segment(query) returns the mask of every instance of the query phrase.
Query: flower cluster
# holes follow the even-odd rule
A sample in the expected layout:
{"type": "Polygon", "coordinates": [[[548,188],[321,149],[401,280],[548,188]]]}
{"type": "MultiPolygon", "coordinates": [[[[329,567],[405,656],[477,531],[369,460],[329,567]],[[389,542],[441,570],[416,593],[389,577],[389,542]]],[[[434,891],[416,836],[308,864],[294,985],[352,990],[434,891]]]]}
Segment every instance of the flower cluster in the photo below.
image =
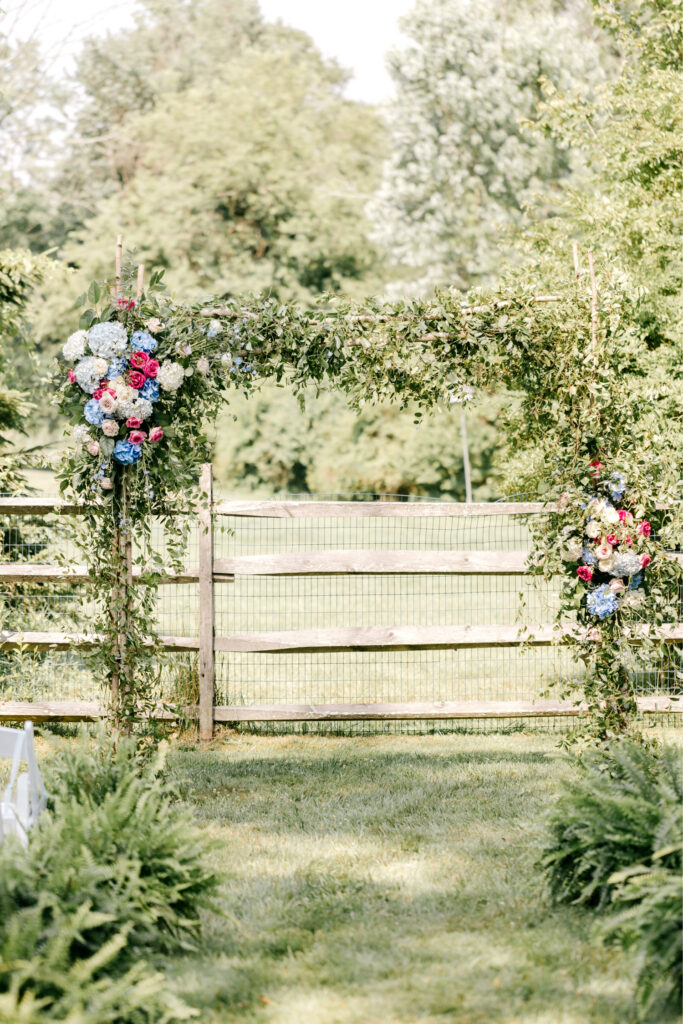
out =
{"type": "MultiPolygon", "coordinates": [[[[142,456],[143,444],[160,442],[164,436],[163,427],[153,424],[156,405],[166,392],[169,397],[181,387],[186,372],[180,364],[170,359],[160,361],[153,357],[159,343],[153,334],[145,330],[136,330],[129,336],[125,326],[117,321],[105,321],[71,335],[63,346],[64,359],[73,364],[68,370],[68,385],[90,397],[83,404],[83,423],[76,424],[73,432],[74,440],[96,459],[113,457],[121,466],[135,465],[142,456]]],[[[100,471],[95,477],[104,489],[110,480],[100,471]]],[[[153,322],[150,327],[161,329],[162,323],[153,322]]]]}
{"type": "MultiPolygon", "coordinates": [[[[622,608],[640,608],[644,602],[642,587],[645,571],[652,561],[649,539],[653,533],[650,522],[644,519],[638,520],[628,508],[617,507],[608,498],[628,504],[626,481],[622,474],[616,473],[600,485],[603,495],[596,495],[580,505],[584,515],[582,536],[572,534],[572,527],[566,527],[562,540],[562,557],[565,562],[579,562],[575,572],[586,588],[585,604],[589,614],[603,620],[622,608]]],[[[591,465],[591,475],[597,482],[601,475],[602,465],[595,460],[591,465]]]]}

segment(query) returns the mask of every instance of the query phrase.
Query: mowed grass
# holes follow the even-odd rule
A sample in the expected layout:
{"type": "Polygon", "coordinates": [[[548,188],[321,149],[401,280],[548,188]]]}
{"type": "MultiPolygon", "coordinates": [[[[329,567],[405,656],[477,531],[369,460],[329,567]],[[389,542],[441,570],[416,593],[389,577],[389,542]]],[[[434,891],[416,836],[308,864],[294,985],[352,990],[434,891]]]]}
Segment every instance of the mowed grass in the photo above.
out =
{"type": "Polygon", "coordinates": [[[172,984],[200,1009],[202,1024],[236,1021],[287,1024],[393,1024],[452,1021],[461,1024],[624,1024],[634,1019],[631,997],[634,966],[630,959],[590,938],[594,917],[577,908],[552,908],[537,863],[543,846],[545,817],[556,798],[561,778],[573,770],[551,736],[518,733],[435,736],[324,737],[320,736],[249,737],[229,735],[207,751],[177,749],[170,758],[170,771],[183,797],[213,840],[212,863],[223,879],[222,914],[207,916],[201,953],[165,964],[172,984]]]}

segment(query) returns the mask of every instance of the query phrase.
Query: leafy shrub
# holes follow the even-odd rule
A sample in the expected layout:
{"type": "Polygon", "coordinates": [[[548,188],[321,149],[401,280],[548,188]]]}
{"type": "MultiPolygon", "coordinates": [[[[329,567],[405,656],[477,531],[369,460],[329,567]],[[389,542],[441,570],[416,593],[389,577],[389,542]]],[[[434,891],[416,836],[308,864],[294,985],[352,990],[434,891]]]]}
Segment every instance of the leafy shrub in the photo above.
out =
{"type": "Polygon", "coordinates": [[[559,902],[573,902],[601,908],[609,903],[614,889],[613,874],[637,864],[650,866],[656,851],[669,849],[662,859],[659,867],[675,869],[680,863],[680,850],[676,851],[680,840],[683,815],[683,786],[679,752],[672,748],[655,749],[624,739],[585,755],[580,767],[579,778],[569,783],[555,806],[550,823],[550,839],[542,862],[548,878],[552,895],[559,902]]]}
{"type": "Polygon", "coordinates": [[[94,741],[86,736],[76,748],[56,758],[48,774],[53,806],[32,832],[28,853],[9,841],[0,846],[0,1020],[99,1022],[137,1024],[183,1020],[192,1015],[188,1008],[164,992],[158,975],[149,972],[139,958],[194,946],[199,934],[199,909],[210,902],[218,880],[203,864],[204,841],[187,813],[179,807],[160,774],[160,759],[140,759],[134,740],[109,738],[100,730],[94,741]]]}
{"type": "Polygon", "coordinates": [[[683,998],[683,887],[680,862],[681,849],[679,845],[654,853],[652,868],[636,865],[612,876],[610,881],[617,886],[612,897],[617,912],[610,917],[601,930],[603,938],[619,942],[624,948],[633,948],[639,957],[639,968],[636,985],[636,997],[642,1021],[661,1021],[666,1014],[678,1020],[683,998]],[[675,869],[658,866],[676,853],[679,861],[675,869]]]}

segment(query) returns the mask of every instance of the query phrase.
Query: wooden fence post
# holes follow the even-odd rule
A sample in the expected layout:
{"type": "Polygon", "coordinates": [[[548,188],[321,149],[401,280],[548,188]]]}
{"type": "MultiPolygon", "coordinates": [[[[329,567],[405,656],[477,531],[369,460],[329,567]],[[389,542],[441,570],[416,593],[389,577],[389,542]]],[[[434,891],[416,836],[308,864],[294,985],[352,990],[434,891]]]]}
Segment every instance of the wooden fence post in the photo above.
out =
{"type": "Polygon", "coordinates": [[[209,741],[213,736],[214,713],[214,610],[213,587],[213,514],[212,467],[210,463],[205,463],[202,468],[200,479],[199,548],[199,734],[201,741],[209,741]]]}

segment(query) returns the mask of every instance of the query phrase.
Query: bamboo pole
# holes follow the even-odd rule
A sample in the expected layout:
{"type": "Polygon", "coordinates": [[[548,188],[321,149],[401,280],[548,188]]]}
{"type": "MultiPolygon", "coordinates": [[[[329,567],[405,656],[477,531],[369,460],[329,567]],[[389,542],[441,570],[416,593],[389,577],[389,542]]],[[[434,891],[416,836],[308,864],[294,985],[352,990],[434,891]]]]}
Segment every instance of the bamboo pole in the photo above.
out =
{"type": "Polygon", "coordinates": [[[595,271],[593,250],[591,248],[587,254],[590,274],[591,290],[591,335],[593,348],[597,346],[598,338],[598,292],[595,271]]]}
{"type": "Polygon", "coordinates": [[[213,484],[211,463],[205,463],[202,468],[200,480],[199,545],[199,731],[200,741],[210,741],[213,735],[214,721],[214,605],[213,579],[214,575],[213,562],[213,484]]]}
{"type": "Polygon", "coordinates": [[[144,279],[145,265],[141,263],[138,267],[137,276],[137,292],[136,296],[138,303],[143,295],[144,279]]]}
{"type": "Polygon", "coordinates": [[[575,279],[578,285],[580,274],[580,266],[579,257],[578,244],[575,240],[572,244],[572,248],[574,269],[575,279]]]}

